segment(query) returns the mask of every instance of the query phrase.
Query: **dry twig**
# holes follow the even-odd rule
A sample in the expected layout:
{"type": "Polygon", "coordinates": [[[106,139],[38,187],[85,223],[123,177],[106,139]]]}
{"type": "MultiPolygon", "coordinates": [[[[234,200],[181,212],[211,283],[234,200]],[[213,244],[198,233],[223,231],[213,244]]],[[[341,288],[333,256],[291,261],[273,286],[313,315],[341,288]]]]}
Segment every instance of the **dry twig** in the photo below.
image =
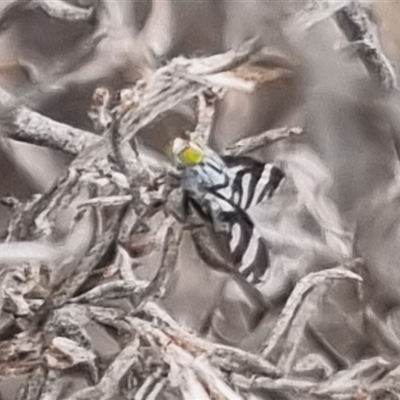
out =
{"type": "Polygon", "coordinates": [[[292,128],[284,127],[267,131],[255,136],[249,138],[243,139],[235,143],[224,150],[224,155],[233,156],[237,156],[247,154],[266,146],[283,139],[286,139],[294,135],[299,135],[303,133],[303,129],[298,127],[292,128]]]}
{"type": "Polygon", "coordinates": [[[377,32],[377,28],[374,24],[370,16],[371,11],[367,10],[366,6],[357,1],[351,1],[350,4],[344,7],[336,13],[335,18],[339,27],[343,32],[350,43],[355,49],[357,54],[365,66],[372,78],[382,86],[386,90],[391,90],[397,88],[397,81],[396,74],[392,65],[381,49],[377,32]]]}

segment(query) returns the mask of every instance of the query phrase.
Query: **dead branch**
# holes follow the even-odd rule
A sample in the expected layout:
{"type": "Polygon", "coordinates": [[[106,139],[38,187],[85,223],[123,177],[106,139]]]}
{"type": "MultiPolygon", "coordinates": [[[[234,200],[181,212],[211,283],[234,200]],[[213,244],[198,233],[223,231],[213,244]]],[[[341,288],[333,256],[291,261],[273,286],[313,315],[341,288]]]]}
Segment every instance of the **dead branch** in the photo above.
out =
{"type": "Polygon", "coordinates": [[[306,296],[316,287],[329,280],[342,279],[349,279],[359,281],[361,281],[361,277],[347,269],[339,267],[310,274],[304,277],[296,286],[286,304],[271,334],[266,341],[266,344],[262,350],[263,357],[268,358],[273,353],[282,341],[286,339],[286,334],[296,314],[303,303],[306,296]]]}
{"type": "Polygon", "coordinates": [[[62,151],[68,154],[76,155],[81,153],[85,148],[99,141],[99,137],[93,134],[52,120],[20,104],[10,95],[5,91],[0,89],[0,107],[1,111],[0,122],[6,136],[11,139],[41,146],[43,146],[62,151]]]}
{"type": "Polygon", "coordinates": [[[349,5],[345,6],[336,13],[335,18],[338,25],[350,43],[355,49],[356,53],[365,66],[372,78],[386,90],[391,90],[397,88],[397,80],[395,71],[389,60],[382,51],[377,33],[377,28],[374,24],[370,16],[372,12],[367,10],[366,6],[357,1],[351,1],[349,5]]]}
{"type": "MultiPolygon", "coordinates": [[[[199,338],[183,329],[163,310],[154,303],[150,302],[144,306],[143,310],[147,313],[156,321],[161,321],[160,329],[171,338],[175,343],[179,343],[183,347],[196,355],[207,354],[211,363],[226,371],[250,375],[257,374],[274,377],[281,376],[281,371],[260,356],[232,347],[209,342],[209,341],[199,338]]],[[[136,320],[131,323],[141,323],[136,320]]],[[[147,325],[149,329],[151,325],[147,325]]]]}
{"type": "Polygon", "coordinates": [[[167,65],[157,70],[148,82],[139,107],[132,110],[127,111],[121,120],[121,132],[124,132],[124,136],[123,141],[130,141],[136,134],[141,129],[152,121],[156,120],[159,116],[178,105],[187,101],[197,96],[213,86],[227,87],[226,82],[221,81],[218,86],[215,82],[210,83],[208,79],[213,74],[207,74],[208,68],[213,68],[218,69],[228,67],[233,63],[240,63],[257,50],[252,41],[245,43],[236,53],[229,52],[219,56],[216,60],[208,63],[207,69],[203,68],[204,63],[204,59],[193,59],[177,58],[167,65]],[[193,69],[196,73],[192,73],[193,69]]]}
{"type": "Polygon", "coordinates": [[[40,8],[50,16],[59,19],[70,21],[76,21],[87,20],[91,17],[93,13],[94,7],[87,8],[79,7],[69,4],[61,0],[34,0],[28,3],[28,7],[31,9],[40,8]]]}
{"type": "Polygon", "coordinates": [[[299,135],[303,133],[302,128],[294,127],[296,128],[281,127],[283,128],[274,129],[249,138],[243,139],[232,145],[224,150],[224,155],[233,156],[237,156],[247,154],[266,146],[278,141],[289,138],[294,135],[299,135]]]}
{"type": "Polygon", "coordinates": [[[176,232],[177,230],[171,223],[171,222],[167,220],[167,225],[162,243],[161,264],[155,276],[144,292],[142,293],[141,298],[147,301],[153,298],[163,297],[165,293],[166,287],[170,277],[176,265],[180,243],[182,235],[182,231],[176,232]]]}
{"type": "Polygon", "coordinates": [[[140,368],[138,353],[140,342],[136,337],[132,342],[125,347],[105,372],[101,380],[96,386],[82,390],[69,397],[69,400],[79,400],[94,399],[111,400],[119,390],[120,382],[125,376],[129,369],[136,365],[140,368]]]}

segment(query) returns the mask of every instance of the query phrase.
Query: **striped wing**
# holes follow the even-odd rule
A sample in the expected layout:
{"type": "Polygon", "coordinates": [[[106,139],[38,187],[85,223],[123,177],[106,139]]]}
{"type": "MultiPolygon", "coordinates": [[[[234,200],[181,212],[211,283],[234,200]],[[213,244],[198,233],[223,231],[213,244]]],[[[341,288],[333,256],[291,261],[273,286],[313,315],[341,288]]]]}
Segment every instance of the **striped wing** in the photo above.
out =
{"type": "Polygon", "coordinates": [[[272,196],[279,185],[284,176],[283,172],[278,168],[271,164],[265,164],[246,157],[224,157],[223,160],[227,167],[231,182],[231,191],[229,200],[241,209],[246,210],[260,203],[264,200],[272,196]]]}
{"type": "Polygon", "coordinates": [[[239,272],[251,283],[257,283],[264,274],[269,265],[268,247],[259,234],[246,210],[270,197],[279,185],[284,175],[280,169],[270,164],[264,164],[245,157],[226,157],[220,161],[215,158],[210,162],[188,169],[184,182],[184,186],[192,204],[202,213],[204,218],[209,220],[213,225],[216,232],[225,232],[231,257],[239,272]]]}
{"type": "Polygon", "coordinates": [[[229,240],[229,246],[233,259],[238,266],[238,271],[251,283],[258,283],[269,266],[269,256],[267,246],[259,234],[252,221],[244,210],[236,208],[231,212],[222,214],[222,219],[228,222],[230,227],[229,240]]]}
{"type": "MultiPolygon", "coordinates": [[[[205,262],[217,270],[226,270],[232,268],[236,270],[250,283],[258,283],[264,274],[269,265],[268,248],[260,236],[246,213],[239,209],[230,205],[232,211],[224,211],[219,216],[220,220],[218,222],[210,217],[210,213],[204,211],[204,206],[200,206],[198,202],[190,197],[189,202],[190,213],[194,212],[201,215],[202,219],[208,221],[207,227],[211,241],[207,246],[219,248],[220,262],[215,257],[210,257],[210,252],[215,253],[211,248],[203,249],[199,249],[199,243],[195,243],[200,255],[208,254],[204,259],[205,262]],[[220,223],[227,224],[228,229],[220,229],[220,223]],[[225,259],[221,263],[221,256],[225,259]]],[[[215,201],[220,202],[221,198],[216,198],[215,201]]]]}

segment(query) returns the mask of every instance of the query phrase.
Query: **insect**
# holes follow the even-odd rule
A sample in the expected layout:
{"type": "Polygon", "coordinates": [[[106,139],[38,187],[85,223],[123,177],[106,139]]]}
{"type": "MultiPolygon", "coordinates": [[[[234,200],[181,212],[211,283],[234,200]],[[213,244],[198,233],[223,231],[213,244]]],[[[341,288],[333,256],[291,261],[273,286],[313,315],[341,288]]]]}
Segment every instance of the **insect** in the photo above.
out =
{"type": "Polygon", "coordinates": [[[181,184],[184,194],[185,212],[192,217],[201,225],[200,221],[204,221],[213,228],[208,230],[208,237],[202,237],[197,229],[193,230],[196,246],[200,254],[205,256],[210,254],[210,248],[217,243],[219,248],[219,262],[216,255],[212,256],[214,267],[225,270],[227,265],[250,283],[255,284],[260,282],[269,265],[269,258],[267,245],[259,233],[247,210],[273,195],[285,175],[281,170],[271,164],[265,164],[246,157],[238,157],[220,156],[209,148],[200,146],[196,143],[178,138],[173,142],[172,151],[178,165],[182,170],[182,179],[181,184]]]}

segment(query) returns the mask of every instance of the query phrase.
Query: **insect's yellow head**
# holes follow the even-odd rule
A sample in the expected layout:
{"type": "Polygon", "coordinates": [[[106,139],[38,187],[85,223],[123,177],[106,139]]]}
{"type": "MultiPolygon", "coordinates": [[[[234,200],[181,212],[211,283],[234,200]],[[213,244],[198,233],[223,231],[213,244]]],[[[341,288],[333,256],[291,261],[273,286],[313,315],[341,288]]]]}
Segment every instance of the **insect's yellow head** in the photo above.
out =
{"type": "Polygon", "coordinates": [[[204,161],[205,155],[204,150],[200,146],[193,142],[179,138],[177,138],[173,141],[172,148],[172,154],[176,161],[183,166],[194,166],[200,164],[204,161]]]}

